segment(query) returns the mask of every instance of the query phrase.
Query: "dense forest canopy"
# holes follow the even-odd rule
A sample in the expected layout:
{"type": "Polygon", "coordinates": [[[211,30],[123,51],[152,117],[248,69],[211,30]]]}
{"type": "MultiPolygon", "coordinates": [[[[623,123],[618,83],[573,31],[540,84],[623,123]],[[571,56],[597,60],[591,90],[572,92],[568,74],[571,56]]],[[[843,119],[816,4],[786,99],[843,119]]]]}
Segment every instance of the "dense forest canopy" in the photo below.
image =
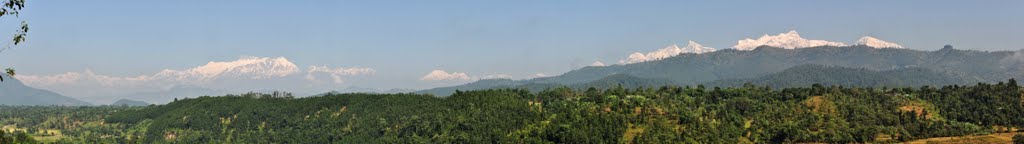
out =
{"type": "Polygon", "coordinates": [[[832,143],[865,142],[898,142],[934,137],[976,135],[1015,130],[1024,125],[1024,99],[1019,85],[1013,79],[993,84],[981,83],[969,86],[952,85],[937,87],[928,86],[913,88],[859,88],[816,84],[809,87],[777,89],[749,84],[739,87],[728,88],[697,86],[645,88],[575,89],[567,87],[552,88],[536,93],[520,89],[496,89],[458,92],[443,98],[419,94],[329,94],[315,97],[295,98],[287,94],[249,94],[183,99],[167,104],[139,107],[114,106],[96,107],[46,107],[8,106],[0,107],[0,116],[4,125],[18,127],[31,134],[62,132],[53,142],[81,143],[271,143],[553,143],[659,143],[682,142],[727,143],[821,142],[832,143]]]}

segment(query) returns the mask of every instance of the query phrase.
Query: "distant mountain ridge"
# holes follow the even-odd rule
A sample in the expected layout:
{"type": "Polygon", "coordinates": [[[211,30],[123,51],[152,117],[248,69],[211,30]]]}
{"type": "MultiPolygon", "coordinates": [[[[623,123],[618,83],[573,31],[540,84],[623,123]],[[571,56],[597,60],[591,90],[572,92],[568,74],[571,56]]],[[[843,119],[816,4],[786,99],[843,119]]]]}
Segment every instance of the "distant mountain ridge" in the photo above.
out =
{"type": "Polygon", "coordinates": [[[20,81],[5,74],[0,74],[0,76],[4,76],[4,81],[0,82],[0,105],[50,105],[73,106],[93,105],[92,104],[56,93],[51,91],[34,88],[25,85],[20,81]]]}
{"type": "Polygon", "coordinates": [[[121,99],[117,101],[111,104],[111,105],[116,106],[147,106],[151,104],[142,101],[138,101],[126,99],[121,99]]]}
{"type": "Polygon", "coordinates": [[[781,72],[771,74],[755,78],[739,79],[724,79],[702,84],[708,87],[739,87],[748,83],[759,86],[768,86],[774,88],[808,87],[814,84],[821,84],[827,86],[864,87],[916,87],[926,85],[930,85],[969,84],[980,81],[949,74],[934,71],[922,68],[902,68],[893,70],[881,71],[875,71],[862,68],[851,68],[830,66],[816,65],[811,64],[796,66],[785,70],[781,72]]]}
{"type": "MultiPolygon", "coordinates": [[[[473,90],[494,87],[513,87],[539,84],[569,86],[585,85],[615,75],[623,75],[641,79],[666,81],[679,85],[691,85],[702,84],[724,79],[743,80],[754,80],[759,77],[780,72],[796,66],[807,65],[816,65],[860,69],[874,71],[884,71],[904,69],[913,70],[926,70],[930,73],[953,76],[958,80],[953,84],[979,82],[994,82],[1024,76],[1024,62],[1006,62],[1024,60],[1024,54],[1012,51],[1000,51],[990,52],[952,49],[952,47],[931,51],[908,49],[876,48],[865,45],[854,45],[852,46],[822,46],[806,48],[790,49],[762,46],[750,51],[727,49],[701,54],[686,53],[660,60],[621,65],[599,66],[592,66],[574,70],[558,76],[523,80],[506,80],[501,83],[483,80],[463,85],[417,91],[420,93],[426,93],[442,96],[450,94],[456,90],[473,90]]],[[[935,84],[952,84],[944,82],[935,84]]],[[[660,85],[658,84],[640,84],[644,85],[660,85]]]]}
{"type": "Polygon", "coordinates": [[[527,84],[527,80],[498,79],[497,79],[484,79],[480,80],[466,84],[456,86],[444,87],[422,90],[414,92],[417,93],[422,93],[433,94],[437,96],[441,96],[449,94],[458,90],[476,90],[480,89],[503,88],[508,88],[520,85],[527,84]]]}
{"type": "Polygon", "coordinates": [[[150,104],[159,104],[168,103],[172,101],[176,98],[192,98],[201,96],[222,95],[230,93],[226,91],[220,90],[210,89],[202,87],[196,86],[175,86],[166,90],[146,92],[133,93],[121,95],[114,96],[111,98],[126,98],[130,99],[144,102],[150,104]]]}
{"type": "Polygon", "coordinates": [[[615,74],[626,74],[643,78],[667,79],[686,84],[693,84],[721,79],[744,78],[751,78],[776,72],[798,65],[812,64],[856,68],[864,68],[872,70],[887,70],[910,67],[919,67],[938,71],[958,73],[979,77],[979,79],[995,81],[1022,75],[1014,72],[1019,70],[1006,69],[998,66],[1004,57],[1011,56],[1012,52],[1005,51],[995,52],[989,52],[954,50],[924,51],[908,49],[879,49],[858,45],[842,47],[827,46],[796,49],[785,49],[770,47],[763,47],[750,51],[741,51],[728,49],[704,54],[683,54],[658,61],[653,61],[624,65],[617,65],[601,67],[587,67],[577,70],[571,71],[559,76],[530,80],[536,83],[548,83],[571,84],[588,82],[615,74]]]}

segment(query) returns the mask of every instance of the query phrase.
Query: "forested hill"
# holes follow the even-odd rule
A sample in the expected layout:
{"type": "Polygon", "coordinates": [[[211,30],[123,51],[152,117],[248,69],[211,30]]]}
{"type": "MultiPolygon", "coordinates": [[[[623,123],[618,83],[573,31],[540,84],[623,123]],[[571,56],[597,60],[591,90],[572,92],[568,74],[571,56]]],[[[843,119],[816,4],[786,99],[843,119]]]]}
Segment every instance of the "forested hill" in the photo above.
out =
{"type": "Polygon", "coordinates": [[[657,87],[671,85],[679,85],[680,83],[671,80],[665,79],[647,78],[643,78],[625,74],[614,74],[603,78],[585,83],[571,85],[571,88],[584,89],[592,87],[599,88],[606,88],[621,87],[630,88],[653,87],[657,87]]]}
{"type": "MultiPolygon", "coordinates": [[[[661,60],[621,65],[602,66],[598,67],[592,66],[574,70],[558,76],[515,81],[499,86],[503,87],[513,87],[530,84],[563,85],[582,85],[615,75],[623,75],[650,80],[670,81],[682,85],[693,85],[728,79],[739,80],[755,78],[783,71],[792,67],[809,64],[881,71],[897,70],[906,68],[921,69],[956,76],[967,81],[940,84],[949,84],[983,82],[995,82],[1011,78],[1024,78],[1024,55],[1011,51],[999,51],[991,52],[954,49],[950,46],[936,51],[925,51],[909,49],[882,49],[859,45],[842,47],[828,46],[794,49],[786,49],[763,46],[751,51],[742,51],[731,49],[720,50],[715,52],[700,54],[687,53],[661,60]]],[[[457,90],[469,90],[490,88],[494,86],[471,83],[466,85],[439,88],[420,91],[417,93],[426,93],[444,96],[457,90]]],[[[870,82],[874,83],[887,83],[885,82],[870,82]]]]}
{"type": "Polygon", "coordinates": [[[1022,91],[1015,80],[994,84],[981,83],[970,86],[953,86],[906,88],[858,88],[816,85],[809,87],[776,90],[752,85],[730,88],[682,87],[590,89],[579,91],[564,87],[546,90],[536,94],[523,90],[510,89],[462,91],[443,98],[417,94],[331,94],[315,97],[297,98],[258,94],[189,98],[167,104],[117,112],[105,118],[105,124],[130,128],[126,131],[92,140],[98,142],[131,143],[427,143],[712,143],[761,143],[804,142],[825,143],[898,142],[933,137],[972,135],[1006,131],[1008,127],[1024,127],[1024,104],[1022,91]]]}
{"type": "Polygon", "coordinates": [[[585,83],[569,85],[548,83],[534,83],[528,80],[493,79],[486,79],[463,85],[458,86],[437,88],[419,91],[416,93],[431,94],[437,96],[447,96],[458,90],[470,90],[493,89],[516,88],[536,92],[547,89],[566,86],[571,88],[580,89],[584,89],[592,87],[599,88],[609,88],[621,86],[626,88],[655,87],[670,85],[678,85],[680,83],[665,79],[657,79],[641,78],[624,74],[614,74],[600,79],[585,83]]]}
{"type": "Polygon", "coordinates": [[[72,98],[50,91],[30,87],[25,85],[20,81],[5,74],[0,74],[5,79],[0,84],[0,105],[54,105],[71,106],[92,105],[88,103],[77,99],[72,98]]]}
{"type": "Polygon", "coordinates": [[[790,68],[780,72],[755,78],[741,79],[727,79],[704,83],[705,86],[712,87],[738,87],[748,83],[756,85],[761,85],[776,88],[807,87],[816,84],[822,84],[826,86],[834,85],[852,87],[916,87],[928,85],[949,85],[954,84],[965,85],[972,84],[983,81],[983,80],[957,75],[938,72],[929,69],[921,68],[901,68],[893,70],[879,71],[870,70],[863,68],[850,68],[830,66],[814,65],[802,65],[790,68]]]}

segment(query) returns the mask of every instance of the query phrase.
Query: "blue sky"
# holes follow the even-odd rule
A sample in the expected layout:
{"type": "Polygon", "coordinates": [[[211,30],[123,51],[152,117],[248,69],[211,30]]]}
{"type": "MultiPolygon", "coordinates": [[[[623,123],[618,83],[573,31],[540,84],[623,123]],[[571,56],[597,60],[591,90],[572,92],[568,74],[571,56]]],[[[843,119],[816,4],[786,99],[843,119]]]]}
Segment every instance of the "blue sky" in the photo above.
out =
{"type": "MultiPolygon", "coordinates": [[[[420,78],[433,70],[464,73],[477,77],[495,74],[507,74],[519,79],[539,73],[556,75],[599,61],[613,63],[635,52],[651,51],[673,44],[685,44],[689,39],[719,49],[732,47],[740,39],[797,30],[804,38],[849,42],[863,36],[873,36],[914,49],[933,50],[950,43],[960,49],[991,50],[1015,50],[1024,48],[1019,42],[1024,41],[1024,1],[936,1],[932,0],[898,1],[600,1],[589,0],[569,1],[491,1],[487,0],[459,1],[243,1],[239,0],[211,1],[187,0],[161,1],[116,0],[108,1],[48,0],[30,0],[20,18],[29,22],[31,30],[26,44],[0,54],[0,66],[16,68],[22,75],[51,75],[88,69],[96,73],[113,76],[149,75],[165,69],[187,69],[215,61],[234,61],[241,56],[284,57],[304,69],[310,65],[373,68],[374,74],[363,77],[347,77],[344,85],[375,88],[428,88],[465,82],[424,82],[420,78]]],[[[13,33],[17,19],[4,17],[0,25],[13,33]]]]}

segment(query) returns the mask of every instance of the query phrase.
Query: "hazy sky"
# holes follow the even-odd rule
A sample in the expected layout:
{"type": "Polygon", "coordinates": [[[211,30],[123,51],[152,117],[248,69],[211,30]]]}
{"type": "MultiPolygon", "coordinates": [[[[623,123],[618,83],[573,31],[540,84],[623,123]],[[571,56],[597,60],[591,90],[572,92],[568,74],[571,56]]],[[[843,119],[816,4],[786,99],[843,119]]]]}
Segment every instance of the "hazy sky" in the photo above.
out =
{"type": "Polygon", "coordinates": [[[186,70],[215,61],[230,62],[245,56],[277,58],[282,57],[295,64],[303,74],[312,66],[373,69],[371,74],[340,75],[345,80],[335,87],[354,86],[376,88],[426,88],[464,83],[472,80],[435,81],[423,77],[434,70],[454,72],[451,76],[475,79],[490,76],[525,78],[539,74],[556,75],[599,61],[611,64],[627,57],[630,53],[652,51],[673,44],[685,45],[691,40],[715,49],[731,48],[741,39],[796,30],[805,38],[852,43],[862,36],[873,36],[914,49],[933,50],[951,43],[959,49],[994,50],[1016,50],[1024,47],[1024,1],[938,1],[934,0],[900,1],[885,0],[871,1],[601,1],[594,0],[564,1],[559,0],[513,1],[470,0],[462,1],[393,1],[383,0],[349,1],[170,0],[160,1],[119,0],[103,1],[63,0],[30,0],[20,18],[5,17],[0,23],[0,32],[7,28],[13,35],[18,19],[27,20],[31,28],[27,43],[0,54],[0,66],[17,68],[19,74],[42,76],[89,70],[97,74],[116,77],[153,75],[165,69],[186,70]]]}

